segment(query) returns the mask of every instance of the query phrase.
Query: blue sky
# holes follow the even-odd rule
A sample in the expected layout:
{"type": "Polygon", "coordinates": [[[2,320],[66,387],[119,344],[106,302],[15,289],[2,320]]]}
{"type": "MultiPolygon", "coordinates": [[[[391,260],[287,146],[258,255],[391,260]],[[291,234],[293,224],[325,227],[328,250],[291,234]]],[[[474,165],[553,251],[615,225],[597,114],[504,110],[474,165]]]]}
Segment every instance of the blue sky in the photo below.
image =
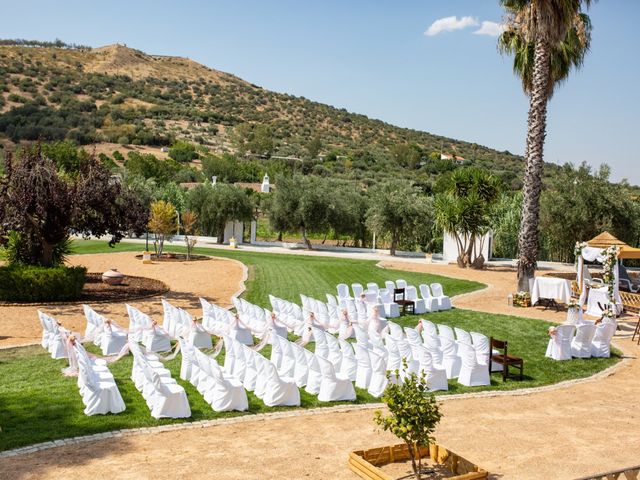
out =
{"type": "MultiPolygon", "coordinates": [[[[511,70],[511,60],[497,53],[495,36],[474,34],[485,21],[500,22],[503,14],[496,0],[394,0],[290,0],[164,1],[9,1],[0,0],[3,22],[1,36],[7,38],[61,39],[65,41],[100,46],[118,42],[151,53],[187,56],[210,67],[226,71],[271,90],[302,96],[397,124],[521,154],[524,146],[528,102],[511,70]],[[472,26],[428,36],[424,33],[436,20],[453,16],[472,26]]],[[[605,162],[611,165],[616,180],[626,177],[633,183],[640,184],[640,149],[635,141],[640,131],[640,54],[640,30],[636,27],[640,14],[640,0],[605,0],[595,3],[589,11],[594,25],[592,48],[583,68],[558,90],[550,104],[545,160],[558,163],[586,161],[595,166],[605,162]]]]}

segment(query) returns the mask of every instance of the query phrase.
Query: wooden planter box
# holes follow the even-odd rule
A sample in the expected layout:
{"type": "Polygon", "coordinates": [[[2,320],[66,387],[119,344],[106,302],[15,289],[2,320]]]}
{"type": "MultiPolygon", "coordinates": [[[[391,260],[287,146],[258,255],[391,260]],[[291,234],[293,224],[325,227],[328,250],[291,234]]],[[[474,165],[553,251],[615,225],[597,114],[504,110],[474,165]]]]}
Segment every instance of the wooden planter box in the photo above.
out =
{"type": "MultiPolygon", "coordinates": [[[[348,465],[350,469],[362,478],[372,480],[395,480],[377,467],[392,463],[405,461],[410,459],[408,447],[405,443],[397,445],[351,452],[349,456],[348,465]]],[[[488,472],[460,456],[437,444],[431,444],[427,447],[419,447],[420,458],[431,458],[433,462],[443,465],[452,472],[452,476],[447,478],[459,480],[472,480],[488,478],[488,472]]]]}

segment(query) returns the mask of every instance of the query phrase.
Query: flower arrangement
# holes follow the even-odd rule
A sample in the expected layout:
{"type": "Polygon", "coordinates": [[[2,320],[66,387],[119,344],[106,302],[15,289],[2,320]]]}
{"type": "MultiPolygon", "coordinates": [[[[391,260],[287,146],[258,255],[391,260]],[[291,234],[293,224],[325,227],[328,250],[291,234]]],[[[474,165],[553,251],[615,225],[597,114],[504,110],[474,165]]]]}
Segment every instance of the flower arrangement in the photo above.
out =
{"type": "Polygon", "coordinates": [[[575,264],[577,269],[577,267],[579,258],[582,254],[583,249],[588,246],[588,242],[576,242],[574,250],[575,264]]]}
{"type": "Polygon", "coordinates": [[[530,307],[531,305],[531,297],[529,292],[527,292],[521,291],[516,293],[513,298],[513,305],[519,307],[530,307]]]}
{"type": "Polygon", "coordinates": [[[572,298],[569,302],[567,306],[568,310],[578,309],[579,307],[579,306],[578,302],[574,299],[572,298]]]}
{"type": "Polygon", "coordinates": [[[548,334],[550,337],[554,337],[557,331],[557,327],[552,326],[548,328],[548,334]]]}
{"type": "Polygon", "coordinates": [[[604,282],[608,288],[608,294],[610,301],[615,302],[614,294],[615,278],[614,270],[618,260],[618,249],[616,246],[612,246],[603,251],[602,255],[603,259],[603,275],[602,277],[604,282]]]}

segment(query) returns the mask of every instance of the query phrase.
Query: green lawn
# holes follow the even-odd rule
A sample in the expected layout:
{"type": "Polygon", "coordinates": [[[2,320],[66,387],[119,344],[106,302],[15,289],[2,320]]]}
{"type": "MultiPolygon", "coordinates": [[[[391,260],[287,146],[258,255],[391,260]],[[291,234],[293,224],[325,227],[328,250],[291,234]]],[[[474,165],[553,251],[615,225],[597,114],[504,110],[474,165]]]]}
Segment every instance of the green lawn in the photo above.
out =
{"type": "MultiPolygon", "coordinates": [[[[131,369],[131,357],[125,357],[111,367],[127,407],[126,411],[118,415],[87,417],[82,413],[83,407],[75,379],[61,376],[60,370],[66,362],[52,360],[40,346],[0,350],[0,451],[45,441],[126,428],[134,428],[180,422],[185,420],[156,420],[151,418],[147,406],[129,378],[131,369]]],[[[383,270],[375,267],[375,262],[289,255],[263,254],[226,250],[197,249],[199,253],[235,258],[245,263],[251,269],[245,299],[266,306],[268,293],[299,302],[298,294],[303,293],[320,298],[327,292],[333,292],[340,280],[348,283],[403,278],[412,283],[440,281],[451,295],[479,289],[481,284],[427,275],[383,270]]],[[[610,359],[595,359],[555,362],[544,357],[547,340],[548,323],[537,320],[459,310],[429,314],[433,322],[457,326],[487,335],[509,340],[510,352],[525,358],[525,380],[502,383],[499,375],[494,375],[491,387],[475,388],[462,387],[451,381],[449,393],[461,393],[469,391],[513,389],[545,385],[569,379],[588,376],[619,361],[618,354],[610,359]]],[[[173,375],[186,390],[192,410],[191,421],[232,416],[241,413],[215,413],[192,386],[178,379],[180,357],[166,364],[173,375]]],[[[75,249],[79,253],[110,251],[104,242],[78,242],[75,249]]],[[[265,407],[261,401],[249,393],[249,414],[279,409],[265,407]]],[[[309,408],[324,405],[315,398],[301,390],[302,408],[309,408]]],[[[357,388],[357,404],[378,401],[357,388]]],[[[396,320],[402,325],[415,326],[418,317],[410,316],[396,320]]],[[[140,250],[140,245],[120,244],[115,251],[140,250]]],[[[268,346],[262,353],[269,355],[268,346]]]]}
{"type": "MultiPolygon", "coordinates": [[[[483,287],[481,283],[421,273],[387,270],[376,267],[376,260],[354,260],[341,258],[247,252],[242,250],[205,248],[195,248],[194,253],[232,258],[243,262],[249,268],[249,278],[247,284],[247,290],[243,297],[249,301],[270,308],[268,294],[300,303],[300,293],[326,301],[325,293],[336,293],[336,284],[360,282],[360,283],[375,282],[382,284],[385,280],[402,278],[413,284],[441,282],[446,293],[451,296],[476,290],[483,287]]],[[[74,252],[79,254],[130,251],[141,252],[144,248],[144,244],[128,243],[120,243],[114,248],[110,248],[105,241],[93,241],[74,241],[74,252]]],[[[164,251],[184,252],[186,248],[171,246],[164,251]]]]}

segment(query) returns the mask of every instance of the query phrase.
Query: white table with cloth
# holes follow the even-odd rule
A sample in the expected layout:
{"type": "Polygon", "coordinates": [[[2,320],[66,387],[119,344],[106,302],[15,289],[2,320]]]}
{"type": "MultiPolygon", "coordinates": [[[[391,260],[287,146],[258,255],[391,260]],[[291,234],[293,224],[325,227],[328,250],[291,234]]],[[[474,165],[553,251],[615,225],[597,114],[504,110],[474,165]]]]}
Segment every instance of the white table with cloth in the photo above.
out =
{"type": "Polygon", "coordinates": [[[568,280],[560,278],[543,276],[543,277],[535,277],[531,291],[531,304],[534,305],[541,299],[553,300],[568,304],[571,299],[571,282],[568,280]]]}

